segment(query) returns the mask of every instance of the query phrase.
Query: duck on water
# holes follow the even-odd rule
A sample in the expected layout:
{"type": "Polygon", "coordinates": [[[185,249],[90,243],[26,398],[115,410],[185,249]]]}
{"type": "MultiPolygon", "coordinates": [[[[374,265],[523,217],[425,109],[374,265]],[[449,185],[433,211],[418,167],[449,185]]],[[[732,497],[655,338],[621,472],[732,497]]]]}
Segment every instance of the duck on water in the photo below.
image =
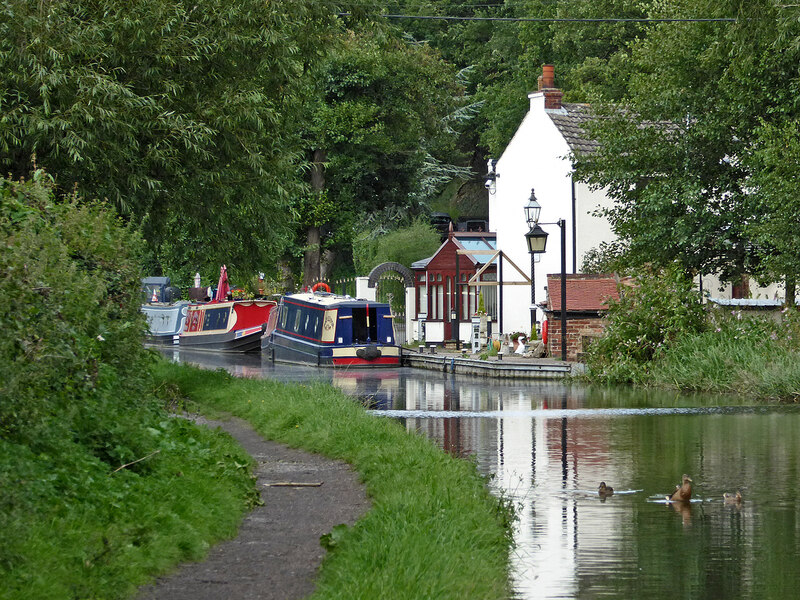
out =
{"type": "Polygon", "coordinates": [[[683,474],[682,479],[682,483],[680,486],[676,486],[676,490],[670,495],[668,499],[674,502],[690,502],[692,494],[692,479],[687,474],[683,474]]]}

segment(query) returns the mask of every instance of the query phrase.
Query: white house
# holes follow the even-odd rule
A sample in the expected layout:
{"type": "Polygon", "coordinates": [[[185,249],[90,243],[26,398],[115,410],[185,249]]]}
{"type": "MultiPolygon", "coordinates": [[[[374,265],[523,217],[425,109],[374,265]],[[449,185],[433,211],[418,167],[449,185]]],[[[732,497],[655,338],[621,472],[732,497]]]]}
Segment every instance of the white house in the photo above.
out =
{"type": "MultiPolygon", "coordinates": [[[[561,273],[561,249],[560,228],[555,224],[563,218],[566,247],[566,274],[578,273],[587,252],[605,241],[612,241],[616,237],[607,221],[592,214],[599,208],[610,207],[613,202],[603,190],[592,190],[585,184],[574,179],[570,154],[590,152],[598,144],[587,135],[584,125],[590,117],[588,104],[562,103],[563,92],[554,85],[554,66],[544,64],[537,91],[529,94],[530,109],[500,158],[489,162],[489,177],[486,183],[489,193],[489,229],[497,234],[497,247],[528,273],[532,267],[525,236],[528,230],[524,209],[533,191],[542,208],[539,222],[549,235],[546,251],[533,266],[535,305],[544,301],[547,275],[561,273]]],[[[504,286],[502,333],[531,330],[531,288],[520,285],[504,286]]],[[[733,298],[735,294],[730,284],[721,284],[714,276],[703,276],[702,288],[716,298],[733,298]]],[[[751,283],[749,292],[752,297],[771,299],[778,297],[778,286],[760,288],[751,283]]],[[[510,270],[503,280],[513,281],[515,273],[510,270]]],[[[536,321],[541,321],[543,316],[541,309],[537,307],[536,321]]]]}
{"type": "MultiPolygon", "coordinates": [[[[561,103],[563,92],[554,86],[554,66],[545,64],[539,83],[539,90],[528,95],[531,107],[502,155],[494,165],[495,178],[489,182],[489,228],[497,233],[497,246],[518,265],[530,269],[531,261],[525,237],[529,229],[523,211],[533,191],[542,208],[539,222],[549,234],[546,251],[534,265],[535,304],[545,300],[546,275],[561,272],[561,250],[560,229],[555,223],[565,220],[564,234],[566,238],[566,273],[577,273],[587,251],[614,237],[608,222],[591,214],[597,208],[611,203],[604,193],[592,191],[584,184],[573,179],[573,167],[569,155],[573,152],[589,151],[597,144],[586,136],[582,125],[589,117],[586,105],[561,103]]],[[[506,286],[504,291],[503,314],[503,332],[530,331],[531,289],[524,286],[506,286]]],[[[537,322],[542,320],[542,310],[538,309],[537,322]]]]}

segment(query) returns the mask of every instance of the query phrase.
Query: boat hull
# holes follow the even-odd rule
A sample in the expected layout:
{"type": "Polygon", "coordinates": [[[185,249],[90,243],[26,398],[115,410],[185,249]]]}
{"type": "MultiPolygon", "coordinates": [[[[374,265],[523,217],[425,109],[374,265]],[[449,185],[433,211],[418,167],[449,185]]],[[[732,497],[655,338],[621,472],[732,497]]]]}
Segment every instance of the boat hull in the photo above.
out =
{"type": "Polygon", "coordinates": [[[263,340],[262,349],[266,357],[274,362],[297,363],[323,367],[370,368],[400,365],[400,347],[393,345],[358,344],[347,346],[326,347],[310,342],[274,333],[263,340]]]}
{"type": "Polygon", "coordinates": [[[261,350],[261,339],[263,332],[263,326],[249,332],[245,331],[235,331],[197,336],[187,338],[181,337],[179,341],[181,347],[185,347],[194,350],[201,350],[235,352],[257,352],[261,350]]]}

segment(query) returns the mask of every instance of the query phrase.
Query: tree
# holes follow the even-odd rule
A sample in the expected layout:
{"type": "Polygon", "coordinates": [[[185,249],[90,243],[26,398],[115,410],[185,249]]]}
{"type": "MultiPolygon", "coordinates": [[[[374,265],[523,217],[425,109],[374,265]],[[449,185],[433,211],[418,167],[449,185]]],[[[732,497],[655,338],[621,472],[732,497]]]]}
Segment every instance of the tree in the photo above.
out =
{"type": "Polygon", "coordinates": [[[565,92],[564,101],[583,102],[600,98],[610,101],[621,99],[626,90],[627,72],[625,67],[629,53],[629,45],[648,30],[649,26],[638,22],[571,22],[566,19],[605,19],[609,18],[632,19],[646,17],[653,0],[529,0],[508,7],[504,16],[526,18],[563,19],[563,21],[527,21],[496,26],[491,40],[487,45],[486,61],[493,63],[491,68],[483,68],[487,75],[476,97],[485,102],[482,113],[485,125],[480,138],[493,156],[499,156],[517,128],[528,107],[524,100],[527,94],[537,89],[537,81],[544,63],[555,64],[558,84],[565,92]]]}
{"type": "Polygon", "coordinates": [[[305,267],[302,285],[310,285],[319,279],[319,252],[326,246],[352,244],[353,223],[363,223],[371,217],[395,213],[405,220],[425,210],[417,192],[426,169],[426,160],[447,156],[453,138],[443,119],[454,108],[459,92],[454,71],[428,46],[400,40],[389,29],[367,25],[356,31],[347,32],[339,45],[330,53],[316,74],[321,89],[318,101],[313,107],[307,142],[317,159],[311,173],[317,180],[312,198],[303,198],[296,205],[305,235],[305,267]],[[326,241],[320,232],[323,228],[331,234],[326,241]],[[319,167],[324,161],[324,184],[319,167]]]}
{"type": "Polygon", "coordinates": [[[592,156],[578,157],[578,174],[596,187],[607,187],[616,205],[605,214],[628,249],[627,258],[630,263],[665,265],[677,260],[687,272],[714,272],[731,281],[763,269],[761,258],[770,252],[768,239],[760,250],[754,243],[753,228],[763,221],[766,212],[762,194],[754,184],[754,164],[750,158],[758,143],[756,133],[762,124],[794,116],[794,109],[787,110],[785,101],[797,85],[796,52],[790,52],[775,30],[779,9],[770,0],[729,0],[724,2],[672,0],[658,4],[652,16],[687,17],[738,17],[735,23],[665,23],[654,27],[647,36],[633,45],[625,104],[600,108],[592,131],[601,142],[601,149],[592,156]]]}
{"type": "Polygon", "coordinates": [[[85,197],[108,198],[127,219],[140,224],[156,260],[186,272],[223,262],[244,269],[261,267],[281,246],[289,225],[288,199],[303,189],[298,172],[301,157],[297,110],[306,92],[305,74],[312,62],[321,55],[337,25],[329,8],[311,0],[245,0],[234,3],[210,0],[185,3],[178,0],[118,1],[53,0],[39,3],[6,2],[0,8],[0,166],[18,177],[29,171],[32,156],[54,176],[64,192],[75,186],[85,197]]]}
{"type": "Polygon", "coordinates": [[[367,273],[380,264],[386,262],[396,262],[410,268],[413,262],[432,256],[441,245],[441,239],[439,234],[430,224],[418,218],[410,225],[398,228],[392,231],[379,236],[369,237],[366,233],[358,239],[358,243],[354,249],[354,262],[359,273],[367,273]]]}

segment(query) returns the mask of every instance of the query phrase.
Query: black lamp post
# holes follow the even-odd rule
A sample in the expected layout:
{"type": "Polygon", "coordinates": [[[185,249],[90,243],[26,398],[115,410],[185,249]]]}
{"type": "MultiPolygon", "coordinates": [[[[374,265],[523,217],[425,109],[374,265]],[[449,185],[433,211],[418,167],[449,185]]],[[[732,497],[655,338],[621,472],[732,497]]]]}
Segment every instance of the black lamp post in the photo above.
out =
{"type": "MultiPolygon", "coordinates": [[[[548,234],[543,230],[538,221],[541,208],[535,197],[533,189],[525,209],[526,219],[530,227],[529,232],[525,235],[529,251],[531,255],[544,253],[548,234]]],[[[561,357],[563,361],[567,361],[567,349],[566,310],[567,306],[566,295],[566,249],[565,222],[562,218],[554,223],[543,223],[543,225],[559,225],[561,237],[561,309],[560,313],[561,329],[561,357]]],[[[533,288],[534,284],[533,277],[533,257],[532,260],[531,284],[532,288],[532,301],[534,296],[533,288]]]]}
{"type": "Polygon", "coordinates": [[[531,236],[536,235],[535,230],[540,215],[541,207],[537,201],[535,195],[533,188],[529,200],[524,209],[527,222],[529,226],[529,231],[526,235],[526,239],[528,243],[530,258],[531,273],[530,277],[531,289],[531,298],[530,319],[531,331],[536,327],[535,288],[535,260],[539,252],[544,252],[547,234],[539,226],[539,232],[545,236],[542,240],[541,250],[535,251],[531,245],[531,236]]]}

